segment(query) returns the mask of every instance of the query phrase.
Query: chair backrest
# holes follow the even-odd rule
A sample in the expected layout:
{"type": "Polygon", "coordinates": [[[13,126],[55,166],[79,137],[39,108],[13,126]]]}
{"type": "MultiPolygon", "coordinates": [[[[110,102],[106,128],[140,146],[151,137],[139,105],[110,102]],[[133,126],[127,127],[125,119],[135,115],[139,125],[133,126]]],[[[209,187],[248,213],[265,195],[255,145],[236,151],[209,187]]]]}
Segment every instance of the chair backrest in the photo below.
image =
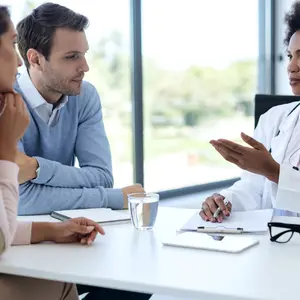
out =
{"type": "Polygon", "coordinates": [[[254,117],[255,121],[255,126],[256,128],[258,122],[261,115],[268,111],[272,107],[284,104],[290,103],[295,101],[299,101],[300,99],[298,96],[288,95],[272,95],[260,94],[256,94],[255,97],[254,117]]]}

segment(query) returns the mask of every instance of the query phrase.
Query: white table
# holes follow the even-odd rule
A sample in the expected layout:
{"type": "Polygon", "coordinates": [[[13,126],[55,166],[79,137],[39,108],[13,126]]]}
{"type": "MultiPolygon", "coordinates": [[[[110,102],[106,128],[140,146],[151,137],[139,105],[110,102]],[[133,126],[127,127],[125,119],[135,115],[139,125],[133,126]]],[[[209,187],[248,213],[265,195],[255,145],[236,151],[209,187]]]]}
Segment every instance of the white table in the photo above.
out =
{"type": "MultiPolygon", "coordinates": [[[[191,297],[208,300],[263,299],[299,299],[298,290],[300,267],[300,244],[299,239],[282,245],[270,242],[267,234],[260,237],[262,243],[239,254],[229,254],[199,250],[185,249],[162,246],[160,241],[163,236],[171,234],[194,213],[195,210],[160,207],[159,214],[155,230],[144,232],[137,231],[129,224],[105,226],[106,233],[105,237],[99,236],[92,246],[44,244],[12,247],[0,260],[0,272],[5,273],[54,280],[65,281],[96,286],[128,290],[140,292],[164,294],[185,298],[191,297]]],[[[37,217],[41,220],[45,220],[51,217],[37,217]]]]}

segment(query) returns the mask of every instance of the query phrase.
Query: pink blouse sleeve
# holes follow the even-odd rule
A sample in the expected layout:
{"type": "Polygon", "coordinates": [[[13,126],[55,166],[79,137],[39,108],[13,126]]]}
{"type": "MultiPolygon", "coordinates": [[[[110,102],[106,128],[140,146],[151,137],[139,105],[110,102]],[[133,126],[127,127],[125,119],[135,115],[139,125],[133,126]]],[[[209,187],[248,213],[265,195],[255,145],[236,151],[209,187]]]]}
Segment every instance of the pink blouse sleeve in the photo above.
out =
{"type": "Polygon", "coordinates": [[[4,240],[4,249],[8,248],[12,244],[26,244],[30,243],[31,235],[31,223],[17,223],[18,197],[19,197],[18,188],[18,172],[19,170],[17,165],[11,162],[5,161],[0,161],[0,224],[1,236],[4,240]]]}

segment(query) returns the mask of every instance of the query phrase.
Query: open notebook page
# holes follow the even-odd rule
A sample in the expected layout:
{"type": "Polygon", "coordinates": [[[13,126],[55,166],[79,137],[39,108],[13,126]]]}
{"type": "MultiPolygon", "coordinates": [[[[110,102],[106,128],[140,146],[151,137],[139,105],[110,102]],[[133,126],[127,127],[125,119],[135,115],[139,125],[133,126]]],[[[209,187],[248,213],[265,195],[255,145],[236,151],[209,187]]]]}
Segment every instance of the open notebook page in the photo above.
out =
{"type": "Polygon", "coordinates": [[[93,208],[91,209],[86,209],[68,210],[56,211],[56,213],[58,213],[67,217],[71,218],[84,217],[95,221],[99,223],[111,222],[120,221],[129,221],[130,217],[128,211],[123,211],[113,210],[109,208],[93,208]]]}

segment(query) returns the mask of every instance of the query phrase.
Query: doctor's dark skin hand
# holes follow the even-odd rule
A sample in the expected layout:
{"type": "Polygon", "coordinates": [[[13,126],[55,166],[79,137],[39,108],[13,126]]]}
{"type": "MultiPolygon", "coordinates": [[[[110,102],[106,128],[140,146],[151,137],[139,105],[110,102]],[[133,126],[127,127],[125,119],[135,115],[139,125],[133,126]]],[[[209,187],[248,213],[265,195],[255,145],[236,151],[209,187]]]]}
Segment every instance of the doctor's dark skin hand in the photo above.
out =
{"type": "Polygon", "coordinates": [[[202,219],[206,221],[217,222],[221,223],[224,219],[225,217],[229,217],[230,215],[231,210],[232,206],[230,202],[229,202],[226,207],[224,203],[224,198],[221,194],[214,193],[214,194],[206,199],[202,204],[202,208],[199,214],[202,218],[202,219]],[[215,218],[213,216],[218,207],[220,207],[221,211],[218,216],[219,217],[215,218]]]}
{"type": "MultiPolygon", "coordinates": [[[[264,145],[244,133],[241,133],[241,137],[245,143],[247,143],[250,147],[241,145],[225,139],[211,140],[210,143],[219,153],[225,160],[234,164],[240,168],[247,171],[264,176],[273,182],[278,183],[280,166],[272,157],[269,151],[265,147],[264,145]]],[[[231,203],[227,204],[227,209],[224,204],[224,197],[218,194],[214,194],[203,202],[200,214],[203,219],[207,221],[218,222],[222,222],[224,217],[229,216],[231,209],[231,203]],[[216,220],[213,216],[214,212],[216,211],[219,206],[222,212],[216,220]]]]}

